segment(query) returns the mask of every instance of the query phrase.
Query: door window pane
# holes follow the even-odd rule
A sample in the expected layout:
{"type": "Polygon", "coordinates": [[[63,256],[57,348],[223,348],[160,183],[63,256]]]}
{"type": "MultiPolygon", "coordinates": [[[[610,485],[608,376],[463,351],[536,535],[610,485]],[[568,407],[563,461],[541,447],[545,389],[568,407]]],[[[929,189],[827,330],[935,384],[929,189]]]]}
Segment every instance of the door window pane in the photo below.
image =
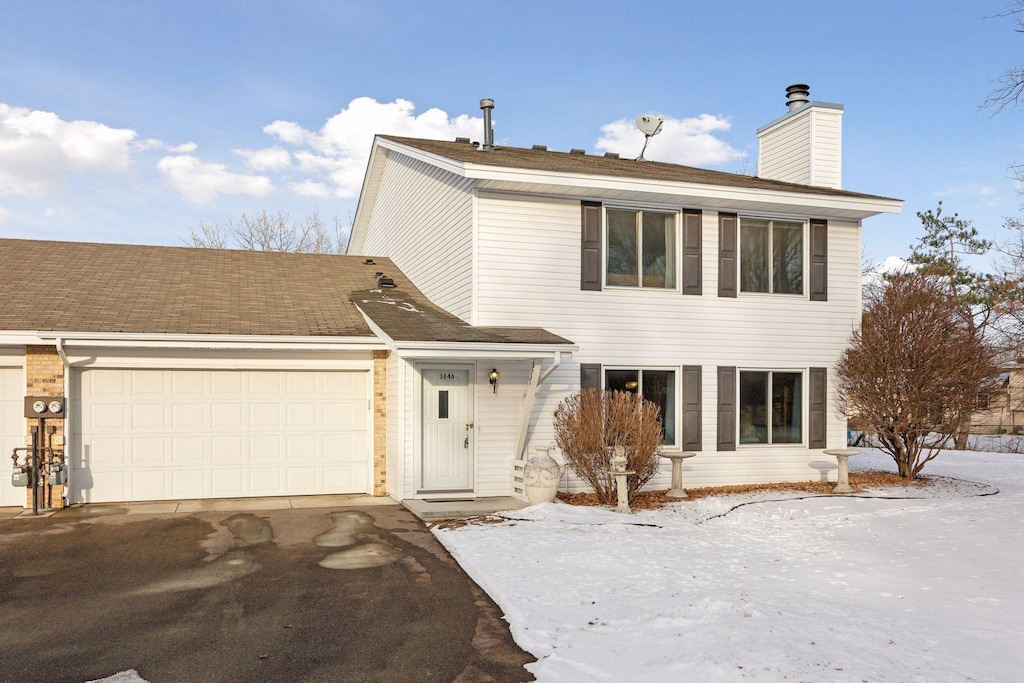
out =
{"type": "Polygon", "coordinates": [[[449,390],[440,390],[438,393],[438,419],[449,419],[449,390]]]}

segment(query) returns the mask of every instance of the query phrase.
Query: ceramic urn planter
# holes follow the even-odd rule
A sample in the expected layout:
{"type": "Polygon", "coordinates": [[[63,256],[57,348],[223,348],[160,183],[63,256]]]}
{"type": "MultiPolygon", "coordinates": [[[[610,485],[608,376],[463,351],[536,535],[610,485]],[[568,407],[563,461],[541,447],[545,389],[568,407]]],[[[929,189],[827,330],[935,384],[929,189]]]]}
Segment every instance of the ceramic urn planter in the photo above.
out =
{"type": "Polygon", "coordinates": [[[561,468],[558,464],[549,454],[549,448],[537,447],[535,455],[528,460],[523,469],[523,483],[526,496],[530,505],[534,505],[547,502],[552,502],[555,498],[561,476],[561,468]]]}

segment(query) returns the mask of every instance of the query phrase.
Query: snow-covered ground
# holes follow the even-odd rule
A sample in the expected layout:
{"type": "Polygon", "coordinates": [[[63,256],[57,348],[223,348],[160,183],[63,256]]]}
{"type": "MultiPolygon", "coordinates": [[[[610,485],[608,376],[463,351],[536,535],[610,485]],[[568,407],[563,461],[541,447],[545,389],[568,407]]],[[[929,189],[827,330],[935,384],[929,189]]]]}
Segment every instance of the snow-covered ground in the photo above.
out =
{"type": "MultiPolygon", "coordinates": [[[[1024,681],[1024,455],[947,451],[926,466],[925,473],[975,482],[950,481],[927,490],[884,491],[881,495],[927,496],[914,499],[827,497],[764,501],[731,509],[755,496],[724,496],[674,504],[661,510],[621,515],[602,509],[546,504],[507,514],[511,521],[435,530],[437,535],[467,571],[505,611],[516,641],[539,660],[528,668],[542,681],[792,681],[867,682],[1024,681]]],[[[891,458],[868,450],[851,461],[851,468],[894,470],[891,458]]]]}

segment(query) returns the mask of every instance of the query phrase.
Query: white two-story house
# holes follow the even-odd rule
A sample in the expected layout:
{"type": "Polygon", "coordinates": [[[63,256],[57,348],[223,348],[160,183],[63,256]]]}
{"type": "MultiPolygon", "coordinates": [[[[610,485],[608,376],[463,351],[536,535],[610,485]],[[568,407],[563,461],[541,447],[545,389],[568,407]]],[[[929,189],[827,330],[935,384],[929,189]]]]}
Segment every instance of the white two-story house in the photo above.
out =
{"type": "MultiPolygon", "coordinates": [[[[390,338],[386,329],[375,328],[388,347],[387,491],[398,499],[451,495],[506,496],[513,493],[512,462],[553,444],[552,413],[560,401],[580,388],[595,387],[638,392],[662,408],[666,450],[698,452],[686,465],[688,486],[812,479],[822,477],[822,449],[846,446],[846,422],[833,406],[833,367],[860,318],[861,221],[882,212],[899,213],[901,200],[841,190],[841,105],[810,101],[806,86],[788,88],[788,111],[758,131],[760,151],[757,177],[583,152],[494,146],[486,129],[483,143],[413,139],[382,135],[375,139],[353,228],[349,253],[390,258],[427,298],[472,327],[526,326],[546,330],[572,345],[533,346],[532,357],[483,344],[452,346],[390,338]]],[[[372,321],[374,314],[365,302],[361,309],[372,321]]],[[[667,473],[652,485],[668,486],[667,473]]]]}

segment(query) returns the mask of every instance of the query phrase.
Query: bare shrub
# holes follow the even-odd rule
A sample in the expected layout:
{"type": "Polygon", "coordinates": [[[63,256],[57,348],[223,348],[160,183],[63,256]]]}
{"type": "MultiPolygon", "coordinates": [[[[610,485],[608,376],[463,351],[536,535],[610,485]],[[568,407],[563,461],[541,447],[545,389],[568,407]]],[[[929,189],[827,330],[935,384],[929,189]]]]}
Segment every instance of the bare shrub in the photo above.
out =
{"type": "Polygon", "coordinates": [[[892,277],[884,286],[873,292],[863,317],[861,330],[853,332],[851,343],[836,365],[838,384],[836,408],[856,418],[895,461],[901,477],[915,478],[927,462],[934,458],[975,409],[978,394],[997,373],[993,350],[985,344],[963,305],[950,294],[947,283],[938,278],[915,273],[892,277]]]}
{"type": "Polygon", "coordinates": [[[574,394],[560,403],[553,415],[556,441],[572,471],[592,487],[601,504],[615,504],[616,498],[614,478],[609,472],[610,465],[608,447],[623,446],[627,459],[627,469],[636,472],[627,478],[628,497],[631,501],[638,491],[658,473],[660,452],[663,444],[662,420],[659,406],[634,393],[587,389],[574,394]]]}

